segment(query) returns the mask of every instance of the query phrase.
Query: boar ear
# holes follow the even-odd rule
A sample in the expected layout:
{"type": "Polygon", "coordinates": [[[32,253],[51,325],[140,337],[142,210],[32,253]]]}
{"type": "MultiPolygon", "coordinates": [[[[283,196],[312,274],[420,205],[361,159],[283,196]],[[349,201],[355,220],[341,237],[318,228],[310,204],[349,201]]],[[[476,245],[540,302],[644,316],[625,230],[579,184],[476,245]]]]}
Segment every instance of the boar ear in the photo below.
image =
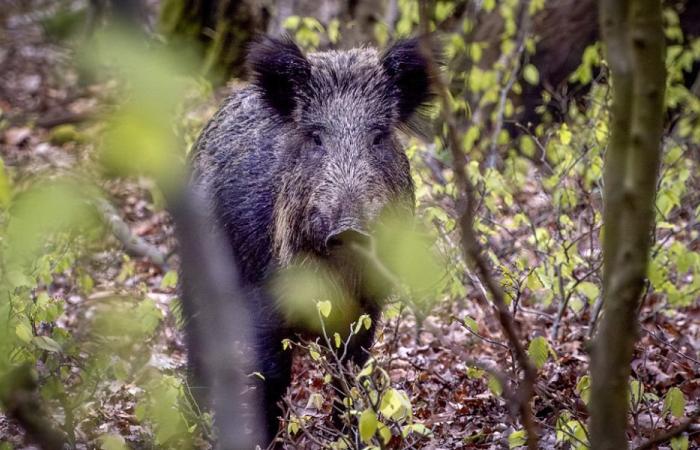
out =
{"type": "Polygon", "coordinates": [[[283,116],[289,116],[295,108],[298,93],[310,76],[310,64],[296,44],[289,38],[278,39],[267,37],[261,37],[252,44],[249,50],[247,62],[255,85],[261,88],[265,101],[283,116]]]}
{"type": "Polygon", "coordinates": [[[427,103],[431,96],[431,83],[428,62],[421,51],[419,39],[414,38],[395,42],[381,57],[382,66],[389,77],[398,96],[398,103],[399,116],[402,122],[407,123],[415,111],[427,103]]]}

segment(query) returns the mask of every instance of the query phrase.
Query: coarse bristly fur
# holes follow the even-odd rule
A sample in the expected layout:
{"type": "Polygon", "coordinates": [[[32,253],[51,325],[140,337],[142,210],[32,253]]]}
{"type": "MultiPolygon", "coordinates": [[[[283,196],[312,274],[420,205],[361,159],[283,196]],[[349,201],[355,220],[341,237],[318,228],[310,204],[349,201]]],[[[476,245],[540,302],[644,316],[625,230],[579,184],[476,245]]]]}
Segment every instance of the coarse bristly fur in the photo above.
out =
{"type": "MultiPolygon", "coordinates": [[[[414,192],[408,159],[396,135],[397,128],[410,127],[418,109],[429,100],[430,81],[426,61],[420,51],[417,39],[399,41],[383,53],[371,48],[305,54],[289,39],[261,38],[250,49],[248,61],[253,83],[232,94],[206,127],[196,144],[192,164],[192,183],[203,191],[210,202],[212,215],[223,230],[236,260],[255,324],[256,369],[263,374],[264,405],[269,440],[277,432],[280,410],[277,406],[290,381],[291,355],[283,351],[280,341],[299,331],[301,327],[279,311],[268,284],[273,275],[299,261],[321,262],[334,271],[358,306],[357,315],[365,313],[377,320],[383,294],[363,288],[361,270],[328,249],[327,240],[335,231],[349,229],[371,234],[374,225],[387,210],[412,215],[414,206],[414,192]]],[[[363,364],[373,337],[373,329],[355,338],[350,356],[355,363],[363,364]]]]}

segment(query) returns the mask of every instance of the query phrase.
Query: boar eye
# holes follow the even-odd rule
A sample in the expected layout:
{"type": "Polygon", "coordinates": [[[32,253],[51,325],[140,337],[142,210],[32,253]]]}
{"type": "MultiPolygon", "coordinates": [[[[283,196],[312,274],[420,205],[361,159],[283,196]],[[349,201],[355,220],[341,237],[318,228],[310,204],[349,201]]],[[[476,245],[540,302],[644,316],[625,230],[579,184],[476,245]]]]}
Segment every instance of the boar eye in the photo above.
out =
{"type": "Polygon", "coordinates": [[[316,132],[312,132],[311,136],[315,145],[320,147],[323,145],[320,133],[316,132]]]}
{"type": "Polygon", "coordinates": [[[377,146],[381,144],[385,136],[385,133],[381,131],[376,131],[373,138],[372,143],[372,145],[377,146]]]}

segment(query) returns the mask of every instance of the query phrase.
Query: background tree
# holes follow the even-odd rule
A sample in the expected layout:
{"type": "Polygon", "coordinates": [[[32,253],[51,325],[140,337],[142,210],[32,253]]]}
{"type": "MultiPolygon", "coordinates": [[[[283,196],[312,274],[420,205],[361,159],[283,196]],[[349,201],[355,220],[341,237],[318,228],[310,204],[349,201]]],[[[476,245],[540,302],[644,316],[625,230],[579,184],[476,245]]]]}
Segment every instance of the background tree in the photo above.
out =
{"type": "Polygon", "coordinates": [[[600,1],[600,19],[606,51],[606,59],[610,68],[613,94],[612,107],[612,136],[606,153],[604,201],[603,284],[603,316],[593,349],[591,371],[592,377],[591,400],[591,444],[594,449],[616,449],[627,448],[629,366],[638,332],[639,303],[645,284],[654,219],[654,202],[661,154],[664,117],[664,96],[666,77],[661,1],[657,0],[600,1]]]}

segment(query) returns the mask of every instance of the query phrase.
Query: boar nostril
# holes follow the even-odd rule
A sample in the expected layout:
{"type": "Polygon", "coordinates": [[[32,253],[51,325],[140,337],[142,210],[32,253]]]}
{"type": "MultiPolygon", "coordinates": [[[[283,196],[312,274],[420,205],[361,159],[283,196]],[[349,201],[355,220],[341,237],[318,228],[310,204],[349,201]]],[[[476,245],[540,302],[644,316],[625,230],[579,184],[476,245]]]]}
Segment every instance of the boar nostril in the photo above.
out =
{"type": "Polygon", "coordinates": [[[370,246],[371,242],[371,236],[365,232],[354,228],[344,228],[332,231],[326,238],[326,248],[332,250],[341,247],[348,247],[354,244],[366,248],[370,246]]]}

